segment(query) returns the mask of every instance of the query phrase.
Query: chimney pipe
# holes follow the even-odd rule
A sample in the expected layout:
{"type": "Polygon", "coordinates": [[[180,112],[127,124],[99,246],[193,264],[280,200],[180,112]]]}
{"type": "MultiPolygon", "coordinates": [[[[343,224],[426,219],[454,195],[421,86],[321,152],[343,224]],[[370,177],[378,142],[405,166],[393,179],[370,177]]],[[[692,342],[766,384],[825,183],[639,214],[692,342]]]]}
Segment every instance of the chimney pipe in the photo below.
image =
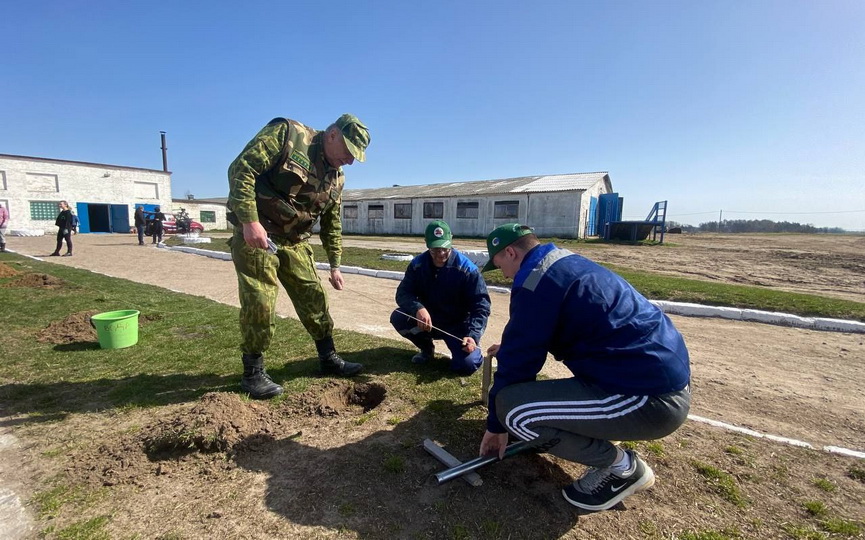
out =
{"type": "Polygon", "coordinates": [[[163,170],[168,173],[167,158],[167,151],[165,131],[160,131],[161,137],[161,143],[163,166],[163,170]]]}

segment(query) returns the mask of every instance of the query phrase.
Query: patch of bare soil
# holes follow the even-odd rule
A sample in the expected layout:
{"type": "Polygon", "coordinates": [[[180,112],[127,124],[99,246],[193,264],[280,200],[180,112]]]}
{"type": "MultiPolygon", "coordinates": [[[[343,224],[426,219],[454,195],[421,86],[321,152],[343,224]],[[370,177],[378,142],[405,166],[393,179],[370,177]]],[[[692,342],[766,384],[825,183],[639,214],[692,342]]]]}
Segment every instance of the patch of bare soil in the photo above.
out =
{"type": "Polygon", "coordinates": [[[29,273],[19,278],[4,284],[0,286],[7,288],[34,288],[57,289],[65,286],[66,282],[59,278],[47,274],[29,273]]]}
{"type": "Polygon", "coordinates": [[[37,341],[44,343],[61,344],[69,344],[79,342],[91,342],[96,341],[97,335],[95,330],[90,323],[90,318],[99,312],[95,310],[80,312],[71,314],[63,320],[52,323],[37,334],[37,341]]]}
{"type": "Polygon", "coordinates": [[[6,264],[0,262],[0,278],[5,278],[15,276],[21,273],[20,272],[6,264]]]}
{"type": "MultiPolygon", "coordinates": [[[[744,538],[787,538],[786,526],[820,531],[819,519],[830,517],[855,520],[865,515],[865,488],[860,461],[805,449],[789,447],[688,423],[664,441],[636,446],[659,478],[654,489],[631,497],[609,512],[582,514],[562,500],[560,489],[582,473],[583,467],[545,454],[522,454],[479,470],[485,484],[475,488],[457,480],[438,486],[433,474],[446,468],[421,449],[422,438],[436,435],[447,441],[447,433],[435,433],[435,411],[423,410],[397,421],[407,411],[387,406],[387,401],[368,409],[387,393],[384,383],[357,384],[336,382],[322,385],[277,406],[246,400],[235,394],[209,393],[196,403],[175,407],[172,414],[160,414],[134,433],[123,435],[124,419],[89,416],[51,430],[59,440],[77,440],[65,473],[67,481],[102,487],[108,496],[78,513],[55,516],[56,529],[112,511],[109,533],[114,536],[205,538],[224,537],[263,538],[666,538],[689,531],[736,531],[744,538]],[[823,501],[828,513],[818,519],[805,510],[806,501],[823,501]],[[105,421],[115,425],[107,432],[105,421]]],[[[477,449],[458,444],[448,450],[467,461],[477,449]]],[[[481,433],[482,422],[466,420],[481,433]]]]}
{"type": "Polygon", "coordinates": [[[81,482],[91,485],[142,484],[142,476],[167,474],[170,469],[177,472],[190,467],[200,468],[204,462],[219,462],[240,452],[258,449],[261,445],[286,436],[296,425],[292,418],[313,416],[330,417],[348,414],[360,414],[379,406],[386,396],[386,388],[380,384],[330,382],[320,388],[285,401],[281,407],[274,409],[266,403],[246,400],[237,394],[215,392],[207,393],[192,407],[171,417],[150,423],[134,435],[120,438],[112,444],[105,443],[90,451],[77,456],[69,470],[73,483],[81,482]]]}
{"type": "Polygon", "coordinates": [[[619,266],[670,275],[720,282],[757,286],[786,291],[827,296],[865,303],[865,238],[847,235],[747,235],[743,234],[705,235],[666,235],[667,246],[635,246],[607,244],[573,248],[573,250],[593,260],[619,266]]]}

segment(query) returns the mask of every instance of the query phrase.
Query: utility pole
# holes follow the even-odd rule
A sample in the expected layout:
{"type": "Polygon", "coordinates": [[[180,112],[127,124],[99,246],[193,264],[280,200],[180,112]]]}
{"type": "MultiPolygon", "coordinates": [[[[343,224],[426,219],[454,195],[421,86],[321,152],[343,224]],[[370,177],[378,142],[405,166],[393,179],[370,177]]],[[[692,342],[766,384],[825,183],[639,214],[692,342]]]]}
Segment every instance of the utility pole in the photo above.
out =
{"type": "Polygon", "coordinates": [[[721,209],[719,213],[719,217],[717,231],[719,234],[721,231],[721,227],[723,210],[721,209]]]}
{"type": "Polygon", "coordinates": [[[167,158],[166,131],[160,131],[161,137],[161,145],[163,165],[163,170],[168,173],[167,158]]]}

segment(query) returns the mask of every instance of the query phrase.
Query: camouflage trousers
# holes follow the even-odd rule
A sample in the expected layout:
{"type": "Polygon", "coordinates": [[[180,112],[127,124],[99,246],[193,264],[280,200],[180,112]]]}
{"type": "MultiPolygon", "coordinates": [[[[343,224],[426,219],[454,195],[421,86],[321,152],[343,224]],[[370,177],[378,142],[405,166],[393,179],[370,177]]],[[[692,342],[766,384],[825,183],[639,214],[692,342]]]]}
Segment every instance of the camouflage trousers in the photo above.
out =
{"type": "Polygon", "coordinates": [[[269,348],[275,327],[278,286],[280,282],[288,294],[301,322],[314,340],[320,340],[332,334],[333,321],[329,313],[327,297],[315,268],[312,247],[306,242],[282,245],[277,242],[278,249],[276,254],[270,254],[266,250],[249,246],[244,240],[241,227],[236,227],[231,242],[231,252],[237,275],[240,306],[240,327],[242,336],[241,351],[245,353],[262,353],[269,348]]]}

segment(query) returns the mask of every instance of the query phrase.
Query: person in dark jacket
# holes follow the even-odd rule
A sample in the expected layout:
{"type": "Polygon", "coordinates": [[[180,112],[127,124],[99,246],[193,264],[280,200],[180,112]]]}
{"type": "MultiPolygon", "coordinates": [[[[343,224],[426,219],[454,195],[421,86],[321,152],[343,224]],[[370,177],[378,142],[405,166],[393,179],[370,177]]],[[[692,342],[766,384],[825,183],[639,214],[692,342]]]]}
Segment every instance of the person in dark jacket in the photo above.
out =
{"type": "Polygon", "coordinates": [[[143,206],[138,206],[135,211],[134,216],[134,223],[136,230],[138,238],[138,245],[145,246],[144,240],[144,236],[146,224],[146,219],[143,206]]]}
{"type": "Polygon", "coordinates": [[[390,322],[399,333],[421,349],[411,360],[415,363],[426,363],[434,358],[434,339],[444,340],[451,353],[450,369],[461,374],[471,374],[481,366],[483,358],[480,348],[480,339],[485,329],[490,312],[490,301],[485,282],[476,265],[463,254],[452,248],[452,232],[445,221],[433,221],[426,227],[425,238],[428,250],[414,258],[409,265],[396,293],[396,301],[399,308],[392,313],[390,322]]]}
{"type": "Polygon", "coordinates": [[[64,240],[66,241],[67,247],[67,252],[62,256],[72,256],[73,252],[72,234],[73,224],[73,218],[71,209],[67,201],[63,200],[58,205],[60,212],[55,220],[55,224],[58,228],[55,251],[50,256],[60,256],[60,252],[64,240]]]}
{"type": "Polygon", "coordinates": [[[652,486],[655,480],[653,471],[637,454],[612,442],[657,439],[671,434],[686,420],[690,404],[690,369],[688,352],[683,339],[668,317],[619,276],[585,258],[551,244],[541,244],[530,228],[513,222],[496,228],[486,239],[490,258],[483,271],[499,268],[506,278],[513,278],[509,318],[500,343],[490,347],[488,353],[496,355],[498,368],[489,395],[488,425],[480,446],[480,455],[504,455],[509,436],[529,442],[532,447],[590,467],[583,476],[562,490],[565,501],[584,510],[595,511],[610,509],[626,497],[652,486]],[[549,352],[571,370],[573,378],[536,381],[549,352]]]}
{"type": "Polygon", "coordinates": [[[158,245],[162,244],[163,234],[164,230],[163,223],[166,219],[164,213],[161,212],[160,206],[156,206],[151,217],[152,221],[152,243],[158,245]]]}

